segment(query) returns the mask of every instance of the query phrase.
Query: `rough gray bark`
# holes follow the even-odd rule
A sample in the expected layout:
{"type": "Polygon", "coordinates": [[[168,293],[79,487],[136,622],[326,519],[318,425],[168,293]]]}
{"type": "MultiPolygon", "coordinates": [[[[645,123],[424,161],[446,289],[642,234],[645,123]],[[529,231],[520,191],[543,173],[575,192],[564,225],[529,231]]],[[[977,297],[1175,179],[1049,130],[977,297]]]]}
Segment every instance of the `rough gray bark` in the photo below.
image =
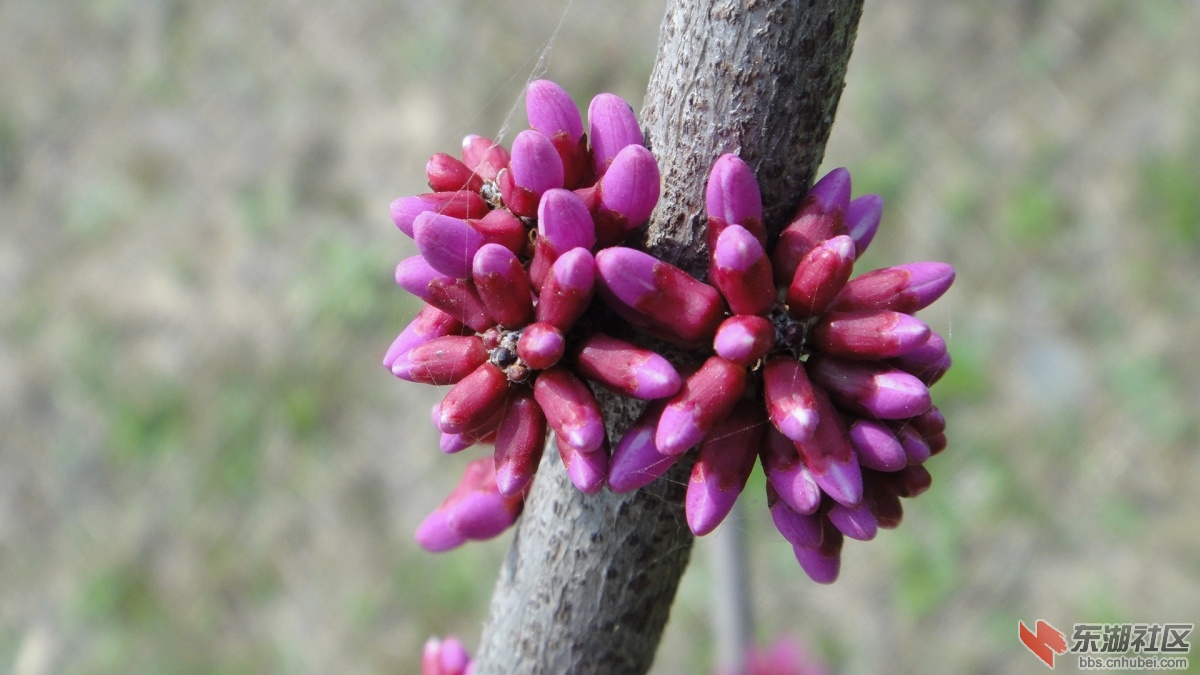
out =
{"type": "MultiPolygon", "coordinates": [[[[738,152],[756,171],[762,189],[768,228],[776,231],[795,208],[821,160],[842,87],[863,0],[744,0],[740,2],[669,0],[660,35],[659,51],[642,112],[648,143],[660,162],[663,190],[644,242],[648,250],[700,277],[704,272],[705,183],[712,161],[723,152],[738,152]]],[[[692,538],[684,520],[682,502],[691,462],[681,462],[662,479],[635,494],[584,496],[569,483],[552,443],[547,451],[496,586],[475,667],[475,674],[645,673],[651,665],[680,578],[689,560],[692,538]]],[[[641,408],[610,396],[601,400],[614,443],[641,408]]]]}

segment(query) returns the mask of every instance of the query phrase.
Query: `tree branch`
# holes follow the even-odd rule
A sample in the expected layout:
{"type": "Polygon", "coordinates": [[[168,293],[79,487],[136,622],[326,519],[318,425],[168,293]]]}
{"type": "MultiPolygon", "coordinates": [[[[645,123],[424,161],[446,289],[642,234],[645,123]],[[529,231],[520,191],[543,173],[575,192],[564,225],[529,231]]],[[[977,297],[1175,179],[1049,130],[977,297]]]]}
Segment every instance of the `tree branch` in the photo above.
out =
{"type": "MultiPolygon", "coordinates": [[[[660,162],[663,191],[643,243],[652,253],[702,278],[706,267],[704,194],[709,168],[721,152],[736,152],[755,169],[761,187],[769,231],[776,232],[799,203],[822,157],[841,90],[863,0],[746,0],[739,2],[669,0],[660,35],[659,51],[642,113],[648,144],[660,162]]],[[[679,582],[689,559],[692,539],[682,514],[682,500],[692,462],[683,460],[661,479],[634,494],[584,496],[570,483],[551,442],[542,463],[496,586],[475,667],[476,675],[519,673],[644,673],[650,667],[679,582]]],[[[641,405],[611,396],[600,397],[613,442],[637,416],[641,405]]]]}

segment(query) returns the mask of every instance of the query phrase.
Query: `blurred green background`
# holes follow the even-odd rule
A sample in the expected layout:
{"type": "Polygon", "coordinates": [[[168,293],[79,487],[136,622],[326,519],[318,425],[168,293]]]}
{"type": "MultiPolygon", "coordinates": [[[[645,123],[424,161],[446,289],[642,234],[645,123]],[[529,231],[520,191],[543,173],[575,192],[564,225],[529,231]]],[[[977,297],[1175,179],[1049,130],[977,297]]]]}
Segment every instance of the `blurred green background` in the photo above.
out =
{"type": "MultiPolygon", "coordinates": [[[[156,0],[11,0],[0,4],[0,668],[17,673],[414,673],[425,637],[455,632],[474,647],[508,537],[437,556],[419,550],[411,533],[456,481],[465,457],[442,457],[426,419],[438,391],[397,381],[378,366],[384,350],[416,308],[391,281],[392,265],[414,251],[387,218],[391,198],[422,191],[424,160],[471,132],[510,138],[524,123],[521,86],[539,64],[584,103],[597,91],[615,91],[638,105],[652,66],[661,2],[352,1],[337,3],[156,0]]],[[[1200,358],[1200,43],[1200,2],[879,2],[867,4],[825,167],[850,166],[857,192],[879,192],[889,200],[884,226],[859,270],[916,260],[949,260],[960,273],[952,292],[922,316],[947,337],[956,365],[933,393],[950,422],[950,449],[930,463],[935,488],[907,506],[905,524],[870,543],[847,543],[841,580],[830,588],[809,583],[769,524],[761,489],[746,492],[760,636],[794,635],[835,669],[850,672],[1032,672],[1042,668],[1016,640],[1016,622],[1194,622],[1200,618],[1200,358]]],[[[681,590],[654,672],[703,672],[711,661],[706,542],[701,541],[681,590]]]]}

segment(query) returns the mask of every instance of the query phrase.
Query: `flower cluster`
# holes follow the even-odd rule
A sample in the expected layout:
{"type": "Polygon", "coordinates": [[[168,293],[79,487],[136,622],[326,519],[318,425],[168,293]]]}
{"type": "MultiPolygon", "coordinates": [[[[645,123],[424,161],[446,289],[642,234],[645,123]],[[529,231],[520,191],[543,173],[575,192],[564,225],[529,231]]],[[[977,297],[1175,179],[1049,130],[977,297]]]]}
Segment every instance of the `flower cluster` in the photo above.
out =
{"type": "Polygon", "coordinates": [[[514,521],[540,460],[547,428],[553,432],[570,479],[586,494],[601,490],[608,476],[610,448],[599,406],[585,379],[624,395],[647,400],[671,396],[682,383],[675,367],[658,354],[610,336],[580,321],[592,300],[597,278],[597,253],[622,241],[648,218],[660,195],[659,171],[629,104],[613,94],[596,95],[588,110],[589,133],[585,134],[581,114],[562,87],[541,79],[530,84],[525,97],[531,128],[518,133],[510,150],[478,135],[465,138],[461,159],[439,152],[425,168],[432,193],[397,199],[390,209],[397,228],[414,239],[420,253],[396,266],[396,282],[427,304],[389,348],[383,364],[401,379],[451,387],[432,413],[443,452],[454,453],[481,442],[495,443],[494,460],[471,463],[458,489],[418,528],[417,541],[432,551],[448,550],[468,540],[493,537],[514,521]]]}
{"type": "Polygon", "coordinates": [[[944,418],[932,404],[928,388],[951,364],[944,339],[912,314],[939,298],[955,279],[952,266],[939,262],[916,263],[877,270],[850,280],[853,264],[870,243],[880,222],[882,199],[870,194],[852,200],[847,170],[834,170],[815,184],[768,254],[760,194],[751,169],[736,156],[725,154],[714,163],[706,191],[711,287],[662,262],[629,249],[611,248],[596,255],[602,294],[626,319],[662,338],[687,346],[710,341],[715,352],[670,399],[649,406],[614,450],[608,485],[616,492],[636,489],[659,477],[684,451],[700,445],[685,500],[687,522],[696,535],[708,534],[727,516],[758,459],[767,477],[768,504],[777,529],[792,544],[799,563],[815,581],[829,583],[837,577],[844,537],[871,540],[879,529],[897,526],[901,516],[900,497],[912,497],[928,488],[931,476],[921,464],[946,446],[944,418]],[[666,302],[676,307],[675,313],[662,313],[666,302]]]}

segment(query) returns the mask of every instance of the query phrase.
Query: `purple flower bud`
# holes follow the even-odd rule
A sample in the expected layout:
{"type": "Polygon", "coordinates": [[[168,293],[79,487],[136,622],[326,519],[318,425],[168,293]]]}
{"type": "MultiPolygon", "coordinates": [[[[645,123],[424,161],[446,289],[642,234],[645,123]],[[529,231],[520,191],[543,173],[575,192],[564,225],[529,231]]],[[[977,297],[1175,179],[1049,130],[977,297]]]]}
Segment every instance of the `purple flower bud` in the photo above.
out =
{"type": "Polygon", "coordinates": [[[846,426],[825,392],[818,387],[813,387],[812,391],[815,398],[818,422],[810,439],[795,444],[817,483],[826,494],[839,503],[854,505],[861,501],[863,493],[861,470],[850,440],[846,426]]]}
{"type": "Polygon", "coordinates": [[[815,382],[828,389],[830,393],[842,406],[877,419],[899,419],[916,416],[928,410],[931,404],[928,388],[914,376],[878,363],[848,361],[831,357],[815,356],[808,361],[809,373],[815,382]]]}
{"type": "Polygon", "coordinates": [[[487,422],[503,404],[507,393],[508,381],[503,372],[493,364],[485,362],[470,374],[453,386],[443,399],[439,408],[437,426],[441,431],[449,433],[462,433],[477,429],[487,422]]]}
{"type": "Polygon", "coordinates": [[[437,553],[449,551],[467,542],[467,538],[450,527],[445,512],[439,509],[428,515],[417,528],[415,538],[420,546],[430,552],[437,553]]]}
{"type": "Polygon", "coordinates": [[[568,331],[586,310],[591,300],[595,286],[596,270],[595,260],[590,252],[583,248],[575,248],[560,256],[551,267],[542,286],[536,310],[536,320],[553,325],[564,331],[568,331]]]}
{"type": "Polygon", "coordinates": [[[546,419],[541,409],[534,399],[530,388],[523,387],[512,394],[496,435],[494,460],[496,469],[496,481],[499,493],[505,496],[518,496],[529,484],[535,473],[543,452],[546,430],[546,419]]]}
{"type": "Polygon", "coordinates": [[[463,163],[485,181],[492,181],[496,179],[499,172],[510,164],[510,155],[505,148],[492,140],[476,135],[468,135],[463,140],[463,163]]]}
{"type": "Polygon", "coordinates": [[[629,145],[643,145],[643,136],[631,106],[617,95],[608,93],[602,93],[593,98],[589,106],[588,115],[591,145],[595,171],[598,178],[604,176],[613,160],[620,151],[629,145]]]}
{"type": "Polygon", "coordinates": [[[931,331],[928,340],[920,346],[913,349],[890,361],[892,365],[915,376],[928,386],[932,386],[936,382],[947,372],[952,362],[944,340],[936,331],[931,331]]]}
{"type": "Polygon", "coordinates": [[[854,506],[847,506],[839,503],[834,505],[828,513],[828,518],[831,523],[846,536],[859,541],[869,541],[875,538],[878,530],[878,524],[868,504],[864,502],[854,506]]]}
{"type": "Polygon", "coordinates": [[[682,270],[642,252],[622,247],[602,249],[595,257],[600,279],[600,291],[611,308],[631,323],[644,328],[654,336],[684,346],[695,346],[710,341],[723,317],[722,304],[717,290],[694,279],[682,270]]]}
{"type": "Polygon", "coordinates": [[[821,491],[810,471],[804,464],[798,450],[793,442],[772,426],[767,431],[767,437],[760,450],[760,461],[769,484],[793,511],[803,514],[812,514],[820,507],[821,491]]]}
{"type": "Polygon", "coordinates": [[[801,205],[793,219],[781,233],[772,251],[771,258],[777,286],[786,287],[793,278],[798,264],[807,253],[823,242],[834,237],[848,234],[843,215],[840,211],[827,212],[814,198],[809,197],[801,205]]]}
{"type": "Polygon", "coordinates": [[[477,332],[483,332],[496,324],[489,316],[472,282],[465,279],[456,279],[446,276],[438,276],[428,282],[426,302],[453,316],[477,332]]]}
{"type": "Polygon", "coordinates": [[[896,472],[878,474],[881,480],[892,493],[904,498],[913,498],[924,492],[930,487],[932,479],[927,469],[922,465],[910,465],[896,472]]]}
{"type": "Polygon", "coordinates": [[[574,193],[568,190],[556,188],[548,191],[543,195],[538,208],[538,234],[550,244],[553,257],[546,262],[552,263],[560,255],[577,247],[581,247],[590,251],[596,244],[595,228],[591,214],[582,199],[574,193]]]}
{"type": "Polygon", "coordinates": [[[850,359],[863,360],[879,360],[903,355],[922,345],[929,339],[930,329],[925,323],[907,314],[885,310],[869,312],[831,312],[823,316],[815,325],[811,335],[812,344],[825,353],[850,359]]]}
{"type": "Polygon", "coordinates": [[[565,184],[562,160],[553,144],[546,136],[535,130],[526,130],[519,133],[514,140],[511,160],[508,169],[500,174],[498,181],[505,206],[516,215],[524,217],[535,217],[539,201],[546,191],[555,188],[560,188],[565,184]]]}
{"type": "Polygon", "coordinates": [[[881,220],[884,201],[881,196],[874,194],[865,194],[851,201],[847,210],[845,221],[848,232],[854,241],[856,248],[855,257],[862,257],[877,231],[881,220]]]}
{"type": "MultiPolygon", "coordinates": [[[[445,275],[432,268],[422,256],[418,255],[403,259],[395,268],[395,282],[405,290],[428,303],[430,301],[429,284],[434,280],[445,275]]],[[[452,317],[455,313],[449,313],[452,317]]]]}
{"type": "Polygon", "coordinates": [[[417,542],[431,552],[439,552],[451,549],[469,540],[487,539],[496,536],[513,524],[522,507],[522,498],[505,498],[499,494],[495,481],[495,472],[491,458],[483,458],[469,463],[459,484],[441,505],[421,523],[416,534],[417,542]]]}
{"type": "Polygon", "coordinates": [[[896,471],[908,464],[905,452],[895,434],[886,426],[874,420],[858,419],[850,426],[849,435],[861,466],[880,471],[896,471]]]}
{"type": "Polygon", "coordinates": [[[457,638],[451,637],[441,640],[432,636],[425,644],[423,652],[421,675],[469,675],[471,660],[468,653],[457,638]]]}
{"type": "Polygon", "coordinates": [[[518,342],[517,349],[518,356],[531,368],[535,370],[545,370],[556,364],[561,358],[565,350],[565,339],[562,333],[555,327],[549,324],[538,322],[525,327],[518,342]]]}
{"type": "Polygon", "coordinates": [[[747,379],[745,369],[715,355],[709,358],[700,369],[685,381],[681,389],[669,402],[664,410],[657,427],[655,440],[660,452],[670,455],[680,454],[703,440],[714,426],[730,414],[745,389],[747,379]]]}
{"type": "Polygon", "coordinates": [[[806,374],[804,364],[795,359],[787,357],[775,357],[768,361],[763,370],[763,393],[769,418],[776,428],[792,441],[805,441],[811,438],[818,424],[818,412],[812,387],[806,374]]]}
{"type": "Polygon", "coordinates": [[[897,437],[903,449],[908,465],[919,465],[924,463],[931,455],[930,447],[916,430],[909,426],[902,426],[896,430],[897,437]]]}
{"type": "Polygon", "coordinates": [[[928,439],[938,434],[944,433],[946,426],[946,422],[945,418],[936,406],[932,406],[929,410],[907,421],[922,437],[928,439]]]}
{"type": "Polygon", "coordinates": [[[415,219],[422,213],[430,212],[461,219],[484,217],[489,211],[487,203],[475,192],[462,190],[451,192],[438,192],[396,199],[391,204],[391,217],[398,228],[411,238],[414,233],[413,228],[415,219]]]}
{"type": "Polygon", "coordinates": [[[416,218],[413,225],[414,239],[421,254],[432,268],[448,276],[460,279],[469,278],[471,273],[471,262],[475,254],[484,243],[483,236],[464,220],[430,212],[424,212],[416,218]]]}
{"type": "Polygon", "coordinates": [[[808,199],[814,202],[813,208],[825,213],[839,211],[844,214],[849,207],[851,191],[851,179],[849,171],[843,167],[839,167],[832,170],[815,183],[808,193],[808,199]]]}
{"type": "MultiPolygon", "coordinates": [[[[494,442],[497,428],[502,420],[504,410],[502,405],[494,412],[490,418],[476,429],[460,433],[448,433],[442,432],[439,441],[439,447],[445,454],[453,454],[480,443],[489,444],[494,442]]],[[[440,417],[440,403],[432,410],[435,428],[439,423],[440,417]]]]}
{"type": "Polygon", "coordinates": [[[429,187],[435,192],[453,192],[461,190],[478,193],[482,187],[483,181],[462,162],[456,158],[444,153],[435,153],[427,163],[426,172],[429,187]]]}
{"type": "Polygon", "coordinates": [[[760,316],[737,315],[728,318],[718,326],[714,340],[714,350],[718,355],[744,367],[751,367],[768,353],[775,343],[775,329],[771,321],[760,316]]]}
{"type": "Polygon", "coordinates": [[[822,543],[816,548],[804,548],[793,546],[793,551],[798,562],[807,575],[815,582],[823,584],[830,584],[837,580],[840,569],[840,556],[844,541],[844,535],[825,518],[822,518],[822,543]]]}
{"type": "Polygon", "coordinates": [[[797,264],[786,294],[789,313],[796,318],[805,319],[822,314],[842,289],[851,275],[855,260],[854,243],[847,235],[840,235],[820,243],[809,251],[797,264]]]}
{"type": "Polygon", "coordinates": [[[390,371],[395,361],[415,347],[437,337],[459,333],[463,328],[463,324],[449,315],[434,307],[426,305],[418,313],[406,328],[399,334],[386,353],[383,362],[384,367],[390,371]]]}
{"type": "Polygon", "coordinates": [[[713,165],[706,187],[706,202],[710,232],[716,230],[715,234],[719,236],[722,230],[730,225],[740,225],[754,235],[762,246],[766,246],[766,233],[762,223],[763,213],[760,191],[753,172],[745,162],[737,156],[727,153],[718,158],[713,165]]]}
{"type": "Polygon", "coordinates": [[[497,244],[484,244],[475,255],[472,267],[472,274],[479,297],[489,317],[500,325],[510,328],[520,327],[528,323],[534,312],[530,289],[526,273],[519,260],[509,249],[497,244]]]}
{"type": "Polygon", "coordinates": [[[561,134],[573,141],[578,141],[583,135],[582,119],[578,109],[568,93],[560,85],[548,80],[536,80],[529,83],[526,89],[526,108],[530,126],[550,139],[561,134]]]}
{"type": "Polygon", "coordinates": [[[678,459],[680,455],[665,455],[660,453],[654,441],[657,425],[666,401],[659,400],[651,403],[620,439],[613,451],[608,479],[609,489],[615,493],[623,493],[638,489],[652,482],[668,470],[678,459]]]}
{"type": "Polygon", "coordinates": [[[468,375],[487,360],[487,352],[477,336],[445,336],[436,338],[414,348],[395,362],[392,369],[394,375],[408,381],[438,385],[448,385],[456,383],[468,375]]]}
{"type": "Polygon", "coordinates": [[[518,256],[524,256],[528,238],[524,223],[506,209],[495,209],[482,218],[476,219],[470,219],[466,221],[483,236],[485,242],[498,244],[508,249],[518,256]]]}
{"type": "Polygon", "coordinates": [[[595,185],[599,200],[595,216],[598,246],[606,248],[624,241],[630,231],[638,227],[648,219],[656,204],[660,194],[660,175],[656,160],[650,151],[640,145],[630,145],[620,151],[613,160],[608,171],[595,185]]]}
{"type": "Polygon", "coordinates": [[[893,529],[899,525],[903,516],[903,509],[898,496],[892,492],[886,481],[880,478],[880,473],[868,470],[864,472],[864,502],[869,504],[879,528],[884,529],[893,529]]]}
{"type": "Polygon", "coordinates": [[[599,407],[590,389],[569,370],[563,367],[555,367],[540,373],[534,385],[534,396],[546,416],[547,424],[556,434],[562,451],[564,445],[578,453],[593,454],[601,450],[606,440],[606,433],[599,407]]]}
{"type": "Polygon", "coordinates": [[[937,262],[919,262],[875,270],[850,280],[830,307],[843,311],[858,311],[887,309],[910,314],[926,307],[935,301],[950,287],[955,277],[954,268],[949,264],[937,262]]]}
{"type": "Polygon", "coordinates": [[[617,392],[635,398],[648,400],[663,398],[674,395],[681,387],[681,379],[677,371],[665,358],[654,352],[600,333],[595,333],[585,338],[576,355],[576,369],[580,374],[617,392]]]}
{"type": "Polygon", "coordinates": [[[690,529],[698,536],[706,535],[716,528],[728,514],[743,489],[753,468],[765,426],[761,407],[750,401],[743,399],[725,419],[714,426],[712,431],[701,444],[698,458],[692,472],[685,499],[685,514],[690,529]]]}
{"type": "Polygon", "coordinates": [[[924,437],[924,438],[930,449],[931,456],[936,455],[943,451],[947,445],[947,439],[944,433],[940,432],[939,433],[924,437]]]}
{"type": "Polygon", "coordinates": [[[564,467],[569,478],[576,487],[582,492],[589,495],[596,494],[602,489],[607,479],[610,459],[606,447],[594,452],[581,452],[564,441],[563,435],[555,433],[555,439],[564,467]]]}
{"type": "Polygon", "coordinates": [[[774,305],[776,295],[770,262],[762,246],[752,233],[741,226],[735,224],[727,226],[717,239],[716,247],[712,252],[711,279],[727,301],[732,312],[739,315],[765,315],[774,305]]]}
{"type": "Polygon", "coordinates": [[[766,488],[768,497],[767,501],[773,522],[776,528],[789,543],[796,547],[808,549],[814,549],[820,546],[822,538],[821,517],[808,513],[800,513],[790,507],[786,501],[782,499],[771,483],[767,483],[766,488]]]}

